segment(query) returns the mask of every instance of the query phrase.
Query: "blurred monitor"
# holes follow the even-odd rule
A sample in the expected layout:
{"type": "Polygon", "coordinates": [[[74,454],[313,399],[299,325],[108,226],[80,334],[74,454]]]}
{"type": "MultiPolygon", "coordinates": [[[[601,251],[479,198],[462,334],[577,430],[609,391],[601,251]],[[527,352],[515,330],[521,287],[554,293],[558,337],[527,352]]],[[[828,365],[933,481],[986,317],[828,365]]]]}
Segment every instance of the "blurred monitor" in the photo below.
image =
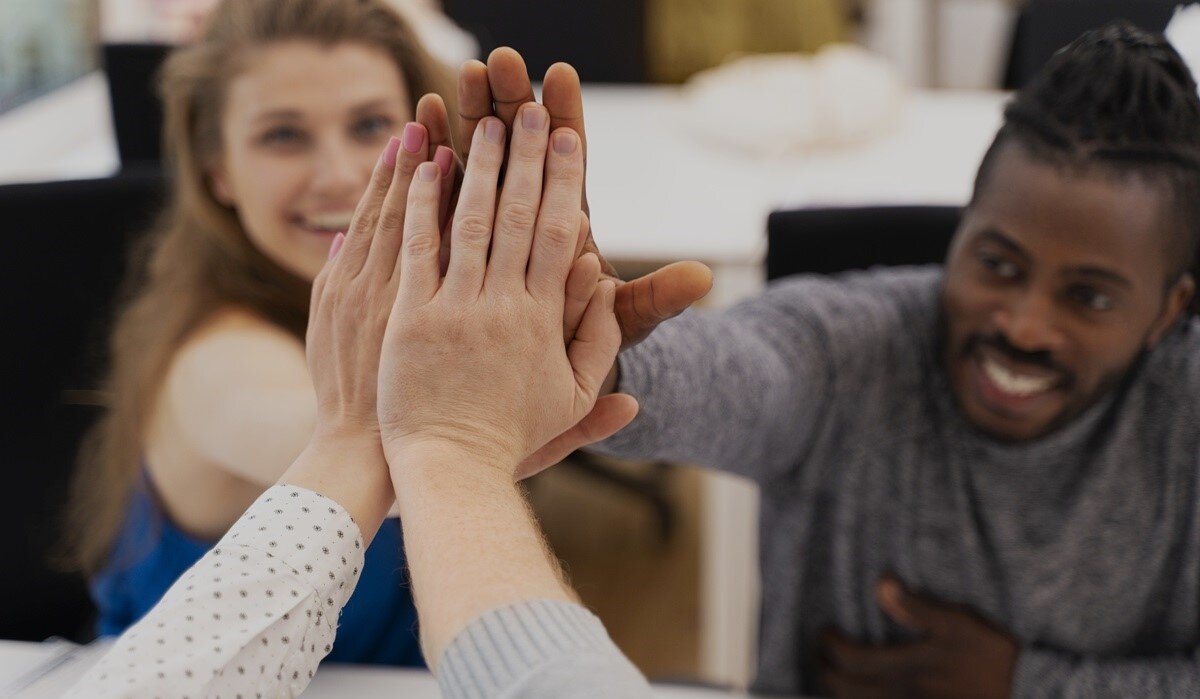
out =
{"type": "Polygon", "coordinates": [[[158,70],[171,49],[169,45],[150,43],[122,43],[104,45],[104,68],[109,88],[113,125],[121,167],[125,169],[138,166],[158,166],[161,158],[162,108],[156,87],[158,70]]]}
{"type": "Polygon", "coordinates": [[[1098,28],[1114,20],[1124,19],[1146,30],[1161,32],[1166,28],[1177,6],[1187,4],[1187,0],[1031,0],[1020,12],[1015,27],[1012,49],[1005,79],[1005,87],[1009,89],[1021,89],[1057,51],[1070,43],[1086,31],[1098,28]]]}
{"type": "Polygon", "coordinates": [[[646,0],[510,0],[503,2],[472,0],[443,0],[443,9],[450,18],[477,38],[483,56],[499,46],[515,47],[526,60],[532,78],[539,81],[549,66],[558,61],[570,62],[587,82],[642,82],[646,81],[645,26],[646,0]]]}

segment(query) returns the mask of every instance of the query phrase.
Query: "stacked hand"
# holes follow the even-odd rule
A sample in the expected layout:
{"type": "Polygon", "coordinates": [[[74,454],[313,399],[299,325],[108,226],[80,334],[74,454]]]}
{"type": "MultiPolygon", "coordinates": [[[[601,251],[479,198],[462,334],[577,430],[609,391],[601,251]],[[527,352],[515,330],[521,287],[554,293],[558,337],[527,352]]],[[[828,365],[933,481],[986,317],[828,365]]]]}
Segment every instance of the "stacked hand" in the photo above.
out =
{"type": "MultiPolygon", "coordinates": [[[[599,262],[592,254],[575,261],[580,228],[583,156],[579,137],[569,129],[549,130],[550,117],[542,106],[530,103],[518,110],[502,191],[496,191],[505,153],[505,127],[500,119],[489,117],[478,122],[450,233],[451,252],[445,277],[439,280],[438,173],[433,165],[423,165],[410,191],[400,268],[400,289],[388,326],[380,369],[379,415],[387,453],[405,452],[430,442],[453,446],[473,461],[512,472],[519,461],[588,414],[619,347],[620,335],[612,311],[615,288],[611,282],[599,283],[599,262]],[[568,304],[566,290],[574,286],[575,302],[568,304]]],[[[619,397],[628,417],[637,409],[629,397],[619,397]]]]}

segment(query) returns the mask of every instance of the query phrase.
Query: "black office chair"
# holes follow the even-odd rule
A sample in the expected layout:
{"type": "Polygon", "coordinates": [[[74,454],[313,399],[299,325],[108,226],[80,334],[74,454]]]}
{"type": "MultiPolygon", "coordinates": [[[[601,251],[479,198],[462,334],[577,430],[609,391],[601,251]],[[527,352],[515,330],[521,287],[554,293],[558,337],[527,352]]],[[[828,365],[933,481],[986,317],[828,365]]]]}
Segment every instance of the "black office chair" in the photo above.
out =
{"type": "Polygon", "coordinates": [[[0,326],[5,327],[3,398],[8,408],[0,432],[5,447],[0,465],[6,485],[0,510],[0,531],[6,532],[0,553],[5,573],[0,578],[0,639],[42,640],[53,635],[84,641],[91,635],[92,609],[81,576],[62,572],[50,559],[59,542],[68,482],[82,435],[98,414],[94,393],[113,298],[124,271],[128,236],[145,227],[163,202],[164,183],[156,173],[146,173],[93,180],[0,186],[0,217],[8,231],[0,306],[0,326]]]}
{"type": "Polygon", "coordinates": [[[158,166],[161,160],[162,107],[157,90],[157,77],[159,69],[172,47],[164,44],[106,44],[103,48],[103,60],[111,104],[112,118],[119,156],[122,168],[158,166]]]}
{"type": "Polygon", "coordinates": [[[830,274],[882,265],[894,266],[942,263],[961,216],[961,208],[946,206],[894,206],[884,207],[805,209],[773,212],[768,220],[767,279],[772,280],[800,273],[830,274]]]}
{"type": "Polygon", "coordinates": [[[1165,29],[1178,5],[1188,4],[1188,0],[1030,0],[1020,12],[1014,27],[1013,40],[1004,84],[1007,89],[1021,89],[1055,53],[1085,32],[1119,19],[1127,20],[1146,30],[1161,32],[1165,29]]]}
{"type": "Polygon", "coordinates": [[[521,52],[534,79],[539,81],[549,66],[558,61],[570,62],[587,82],[645,83],[647,77],[645,43],[645,0],[510,0],[506,2],[482,2],[478,0],[444,0],[443,7],[447,15],[477,38],[484,56],[498,46],[511,46],[521,52]]]}

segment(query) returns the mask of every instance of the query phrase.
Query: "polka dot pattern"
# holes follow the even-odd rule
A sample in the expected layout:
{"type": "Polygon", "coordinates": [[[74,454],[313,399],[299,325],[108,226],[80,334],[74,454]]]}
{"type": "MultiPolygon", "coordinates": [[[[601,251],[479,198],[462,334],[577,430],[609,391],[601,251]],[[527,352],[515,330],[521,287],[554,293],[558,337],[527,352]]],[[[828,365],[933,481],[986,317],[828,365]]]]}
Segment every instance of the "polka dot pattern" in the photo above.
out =
{"type": "Polygon", "coordinates": [[[66,697],[295,697],[307,686],[319,663],[332,648],[339,613],[356,586],[363,561],[363,547],[358,527],[336,502],[300,487],[281,485],[267,490],[245,513],[219,543],[177,581],[153,610],[120,637],[113,647],[66,697]]]}

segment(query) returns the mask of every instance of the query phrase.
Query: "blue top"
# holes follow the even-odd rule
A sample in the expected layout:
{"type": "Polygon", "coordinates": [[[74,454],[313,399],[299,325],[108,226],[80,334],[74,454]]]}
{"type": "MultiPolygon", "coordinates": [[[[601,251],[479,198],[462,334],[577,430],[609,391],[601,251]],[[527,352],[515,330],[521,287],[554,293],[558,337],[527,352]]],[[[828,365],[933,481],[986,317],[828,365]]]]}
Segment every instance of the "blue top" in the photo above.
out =
{"type": "MultiPolygon", "coordinates": [[[[89,581],[91,595],[98,608],[98,631],[101,636],[118,635],[146,614],[180,576],[203,556],[216,543],[198,540],[184,533],[165,517],[152,494],[148,475],[144,475],[141,485],[134,492],[126,518],[105,568],[89,581]]],[[[334,662],[415,666],[424,666],[417,633],[417,615],[406,576],[399,519],[389,518],[383,524],[366,551],[363,571],[356,588],[343,610],[334,645],[327,659],[334,662]]]]}

